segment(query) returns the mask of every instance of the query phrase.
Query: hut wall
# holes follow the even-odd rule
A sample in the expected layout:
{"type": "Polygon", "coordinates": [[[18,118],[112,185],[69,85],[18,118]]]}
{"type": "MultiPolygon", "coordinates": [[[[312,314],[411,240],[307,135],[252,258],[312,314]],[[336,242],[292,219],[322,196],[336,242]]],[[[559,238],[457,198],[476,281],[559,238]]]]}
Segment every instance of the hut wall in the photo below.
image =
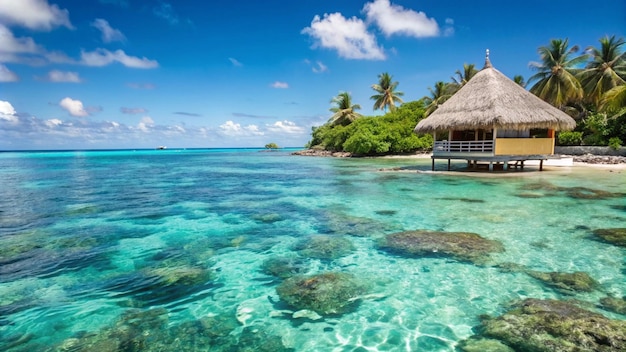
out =
{"type": "Polygon", "coordinates": [[[554,154],[554,138],[497,138],[495,144],[495,148],[494,155],[550,155],[554,154]]]}

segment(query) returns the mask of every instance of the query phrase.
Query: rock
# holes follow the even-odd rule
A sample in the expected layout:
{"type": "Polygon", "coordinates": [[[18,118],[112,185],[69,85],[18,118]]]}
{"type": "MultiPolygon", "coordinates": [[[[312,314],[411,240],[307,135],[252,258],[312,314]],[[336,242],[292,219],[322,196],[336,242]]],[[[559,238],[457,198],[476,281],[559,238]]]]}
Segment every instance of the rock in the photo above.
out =
{"type": "Polygon", "coordinates": [[[317,235],[313,235],[304,239],[297,244],[294,249],[298,251],[303,257],[321,259],[336,259],[344,256],[350,253],[354,250],[354,246],[350,240],[344,237],[338,236],[317,235]]]}
{"type": "Polygon", "coordinates": [[[499,241],[486,239],[475,233],[457,232],[446,232],[423,230],[416,230],[389,234],[379,242],[379,248],[388,251],[411,256],[450,257],[462,261],[467,261],[475,263],[481,263],[487,260],[490,253],[503,252],[504,248],[499,241]]]}
{"type": "Polygon", "coordinates": [[[516,305],[513,309],[498,317],[484,320],[482,324],[482,335],[491,338],[496,338],[517,351],[558,352],[591,351],[626,351],[626,321],[609,319],[600,314],[583,309],[570,302],[554,300],[527,299],[516,305]]]}
{"type": "Polygon", "coordinates": [[[593,231],[594,235],[609,243],[622,247],[626,247],[626,228],[607,228],[603,229],[597,229],[593,231]]]}
{"type": "Polygon", "coordinates": [[[498,340],[492,339],[479,338],[473,337],[474,338],[467,339],[460,342],[459,347],[460,351],[465,352],[514,352],[516,351],[504,344],[498,340]]]}
{"type": "Polygon", "coordinates": [[[308,264],[305,259],[298,257],[279,257],[277,258],[271,258],[263,262],[261,266],[262,271],[266,274],[278,277],[279,278],[284,279],[300,274],[304,273],[308,268],[308,264]]]}
{"type": "Polygon", "coordinates": [[[357,298],[366,292],[366,288],[352,275],[347,273],[333,272],[328,272],[309,276],[297,276],[289,278],[280,284],[276,289],[281,300],[298,310],[311,310],[321,315],[336,314],[342,314],[351,311],[356,308],[357,298]]]}
{"type": "Polygon", "coordinates": [[[559,272],[542,272],[529,270],[525,271],[528,275],[545,283],[550,286],[555,288],[564,293],[571,294],[578,292],[591,292],[599,287],[599,283],[592,278],[585,272],[563,273],[559,272]]]}
{"type": "Polygon", "coordinates": [[[351,153],[347,152],[336,152],[324,150],[314,149],[308,149],[304,150],[298,151],[292,153],[292,155],[307,156],[319,156],[330,157],[328,156],[335,157],[351,157],[352,155],[351,153]]]}
{"type": "Polygon", "coordinates": [[[574,162],[581,162],[593,164],[619,164],[626,163],[626,157],[622,156],[597,155],[590,154],[580,155],[572,156],[574,162]]]}
{"type": "Polygon", "coordinates": [[[626,296],[621,298],[617,298],[608,296],[600,299],[600,304],[602,308],[619,314],[626,315],[626,296]]]}
{"type": "Polygon", "coordinates": [[[306,318],[312,320],[317,320],[322,319],[322,316],[313,311],[307,309],[303,309],[295,312],[292,314],[292,318],[297,319],[302,318],[306,318]]]}

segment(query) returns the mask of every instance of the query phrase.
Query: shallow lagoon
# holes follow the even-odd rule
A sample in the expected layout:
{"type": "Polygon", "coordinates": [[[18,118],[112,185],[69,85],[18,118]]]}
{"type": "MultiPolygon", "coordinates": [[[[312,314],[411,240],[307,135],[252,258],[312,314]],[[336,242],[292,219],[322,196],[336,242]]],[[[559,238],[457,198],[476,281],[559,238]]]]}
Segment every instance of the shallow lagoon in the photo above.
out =
{"type": "Polygon", "coordinates": [[[511,302],[527,298],[576,299],[590,303],[589,308],[615,320],[626,317],[597,307],[602,297],[626,295],[625,249],[595,240],[591,232],[598,228],[626,227],[626,169],[548,168],[543,173],[527,171],[495,177],[487,174],[430,173],[430,159],[341,159],[290,156],[288,152],[266,152],[251,150],[197,150],[0,153],[0,349],[9,351],[100,350],[267,350],[330,351],[454,351],[460,341],[473,335],[482,315],[501,315],[511,302]],[[296,258],[295,273],[308,275],[331,271],[351,274],[368,287],[349,312],[318,317],[310,314],[293,314],[297,309],[282,302],[276,290],[283,279],[270,274],[264,263],[275,258],[296,258]],[[486,263],[474,264],[437,256],[415,258],[379,249],[379,240],[389,233],[422,229],[452,232],[471,232],[502,243],[506,251],[492,254],[486,263]],[[510,263],[528,270],[546,272],[586,272],[601,285],[591,292],[563,292],[520,271],[501,269],[510,263]],[[302,240],[316,234],[347,239],[352,245],[335,257],[302,255],[302,240]],[[396,168],[403,171],[379,171],[396,168]]]}

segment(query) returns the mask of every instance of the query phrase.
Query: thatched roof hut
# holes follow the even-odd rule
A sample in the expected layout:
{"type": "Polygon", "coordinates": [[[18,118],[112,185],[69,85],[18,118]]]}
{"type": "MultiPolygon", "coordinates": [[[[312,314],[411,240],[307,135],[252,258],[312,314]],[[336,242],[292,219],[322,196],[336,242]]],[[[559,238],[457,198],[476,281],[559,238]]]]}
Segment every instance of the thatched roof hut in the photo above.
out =
{"type": "Polygon", "coordinates": [[[450,130],[473,130],[484,129],[525,130],[533,128],[543,128],[557,130],[572,130],[576,124],[570,116],[542,100],[507,77],[490,64],[488,50],[485,66],[457,92],[439,107],[429,116],[418,123],[414,131],[418,133],[423,133],[450,130]]]}

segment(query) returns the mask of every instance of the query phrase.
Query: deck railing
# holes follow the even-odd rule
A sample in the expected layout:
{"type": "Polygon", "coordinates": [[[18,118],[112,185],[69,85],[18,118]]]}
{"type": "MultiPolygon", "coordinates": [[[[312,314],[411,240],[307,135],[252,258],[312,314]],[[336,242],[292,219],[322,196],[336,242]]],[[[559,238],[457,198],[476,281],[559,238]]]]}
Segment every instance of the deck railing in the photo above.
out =
{"type": "Polygon", "coordinates": [[[433,152],[435,154],[439,153],[460,152],[471,152],[475,153],[482,152],[493,152],[494,146],[493,140],[483,140],[479,141],[434,141],[433,152]]]}

